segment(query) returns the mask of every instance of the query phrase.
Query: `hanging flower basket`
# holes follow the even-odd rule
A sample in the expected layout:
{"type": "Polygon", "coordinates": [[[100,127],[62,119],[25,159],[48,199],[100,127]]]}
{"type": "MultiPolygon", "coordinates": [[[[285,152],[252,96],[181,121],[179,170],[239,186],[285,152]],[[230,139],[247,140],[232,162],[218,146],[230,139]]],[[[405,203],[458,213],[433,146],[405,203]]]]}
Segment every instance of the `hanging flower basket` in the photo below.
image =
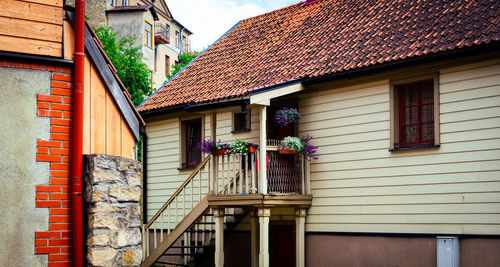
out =
{"type": "Polygon", "coordinates": [[[296,109],[292,108],[283,108],[275,113],[274,119],[277,124],[283,126],[287,126],[290,124],[297,122],[301,117],[300,113],[296,109]]]}

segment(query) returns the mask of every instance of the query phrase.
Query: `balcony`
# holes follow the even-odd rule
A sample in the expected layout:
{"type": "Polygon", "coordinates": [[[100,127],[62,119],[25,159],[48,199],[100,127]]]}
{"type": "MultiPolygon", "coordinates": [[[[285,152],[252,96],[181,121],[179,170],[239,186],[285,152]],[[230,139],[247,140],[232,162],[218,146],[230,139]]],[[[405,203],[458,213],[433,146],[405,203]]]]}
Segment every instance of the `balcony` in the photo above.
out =
{"type": "Polygon", "coordinates": [[[168,36],[169,36],[167,32],[166,26],[164,24],[156,23],[155,26],[155,35],[154,33],[155,44],[169,44],[170,42],[168,36]]]}
{"type": "MultiPolygon", "coordinates": [[[[213,155],[208,167],[209,179],[208,183],[209,191],[209,200],[214,205],[258,205],[272,199],[290,200],[291,205],[300,204],[301,201],[310,202],[311,195],[310,188],[310,176],[309,163],[302,154],[283,154],[278,150],[278,146],[267,146],[265,155],[258,150],[244,154],[233,154],[213,155]],[[266,157],[265,176],[261,175],[263,169],[260,165],[262,155],[266,157]]],[[[273,142],[268,139],[268,144],[273,142]]]]}

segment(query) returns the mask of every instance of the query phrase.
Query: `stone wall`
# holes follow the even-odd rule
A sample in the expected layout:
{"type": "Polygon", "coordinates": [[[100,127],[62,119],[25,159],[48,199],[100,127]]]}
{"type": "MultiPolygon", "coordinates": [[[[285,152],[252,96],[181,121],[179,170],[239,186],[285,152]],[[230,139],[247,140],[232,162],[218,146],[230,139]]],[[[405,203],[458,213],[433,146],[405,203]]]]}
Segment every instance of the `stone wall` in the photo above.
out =
{"type": "Polygon", "coordinates": [[[142,242],[139,203],[141,190],[140,165],[137,161],[121,157],[102,154],[93,154],[85,157],[84,177],[85,181],[85,198],[87,205],[88,232],[87,237],[87,260],[89,266],[139,266],[142,258],[142,242]]]}

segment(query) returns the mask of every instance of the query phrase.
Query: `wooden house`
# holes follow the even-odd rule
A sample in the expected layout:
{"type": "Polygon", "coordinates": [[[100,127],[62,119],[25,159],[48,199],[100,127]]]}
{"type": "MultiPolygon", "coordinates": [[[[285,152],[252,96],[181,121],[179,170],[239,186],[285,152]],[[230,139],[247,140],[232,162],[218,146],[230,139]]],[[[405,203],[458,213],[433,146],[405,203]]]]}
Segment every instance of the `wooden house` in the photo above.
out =
{"type": "Polygon", "coordinates": [[[324,1],[307,1],[241,21],[141,105],[138,110],[147,122],[146,177],[145,259],[143,266],[158,264],[204,264],[215,262],[216,266],[436,266],[493,266],[499,263],[500,235],[500,5],[498,1],[324,1]],[[307,161],[302,155],[281,155],[277,145],[287,135],[314,137],[310,142],[317,147],[318,160],[307,161]],[[207,138],[228,144],[238,139],[258,144],[258,151],[242,154],[202,154],[197,144],[207,138]],[[298,109],[301,119],[290,127],[279,127],[274,119],[276,112],[285,107],[298,109]]]}
{"type": "MultiPolygon", "coordinates": [[[[2,229],[0,235],[4,248],[0,253],[0,266],[81,266],[83,259],[72,263],[73,240],[72,227],[75,218],[71,215],[75,205],[71,196],[77,194],[72,187],[71,171],[77,163],[72,158],[75,147],[74,137],[75,63],[74,58],[75,44],[74,23],[74,10],[63,10],[63,0],[6,0],[0,2],[0,89],[2,95],[0,102],[1,119],[0,130],[2,149],[0,164],[2,185],[1,194],[2,229]]],[[[101,45],[90,27],[85,25],[84,41],[86,56],[83,60],[83,109],[82,148],[84,154],[102,153],[135,159],[140,126],[144,123],[132,104],[126,89],[117,76],[114,68],[102,49],[101,45]]]]}

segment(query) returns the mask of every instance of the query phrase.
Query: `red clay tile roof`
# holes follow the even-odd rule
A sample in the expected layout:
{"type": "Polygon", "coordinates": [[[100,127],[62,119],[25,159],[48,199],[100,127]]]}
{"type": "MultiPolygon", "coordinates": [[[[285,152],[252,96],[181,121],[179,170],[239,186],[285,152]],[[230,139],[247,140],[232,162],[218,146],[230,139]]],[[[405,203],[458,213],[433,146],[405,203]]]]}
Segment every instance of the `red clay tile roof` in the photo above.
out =
{"type": "Polygon", "coordinates": [[[500,0],[476,0],[464,1],[442,0],[360,0],[356,1],[324,0],[303,6],[303,2],[265,14],[244,20],[200,56],[156,93],[139,108],[140,111],[155,110],[187,103],[196,103],[244,97],[249,91],[305,77],[316,77],[426,55],[500,41],[500,0]]]}

